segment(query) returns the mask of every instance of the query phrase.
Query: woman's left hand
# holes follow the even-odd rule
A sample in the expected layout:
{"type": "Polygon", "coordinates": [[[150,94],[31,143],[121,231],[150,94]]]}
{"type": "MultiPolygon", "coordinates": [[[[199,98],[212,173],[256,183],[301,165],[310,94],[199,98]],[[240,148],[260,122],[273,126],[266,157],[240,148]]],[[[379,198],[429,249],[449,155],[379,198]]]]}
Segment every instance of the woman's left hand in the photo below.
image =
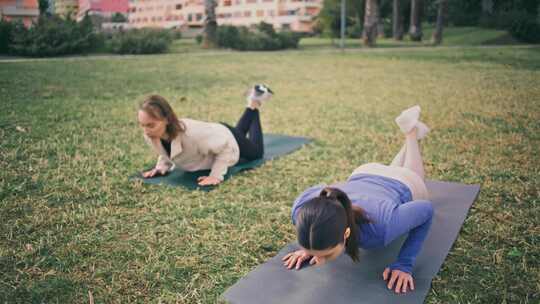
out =
{"type": "Polygon", "coordinates": [[[220,179],[210,176],[202,176],[197,179],[198,183],[198,185],[202,186],[215,185],[219,184],[221,181],[220,179]]]}
{"type": "Polygon", "coordinates": [[[406,293],[408,289],[407,286],[409,286],[409,290],[414,290],[414,283],[412,275],[406,272],[401,271],[396,269],[392,270],[386,268],[383,273],[383,279],[388,282],[387,287],[392,290],[395,282],[395,293],[406,293]]]}

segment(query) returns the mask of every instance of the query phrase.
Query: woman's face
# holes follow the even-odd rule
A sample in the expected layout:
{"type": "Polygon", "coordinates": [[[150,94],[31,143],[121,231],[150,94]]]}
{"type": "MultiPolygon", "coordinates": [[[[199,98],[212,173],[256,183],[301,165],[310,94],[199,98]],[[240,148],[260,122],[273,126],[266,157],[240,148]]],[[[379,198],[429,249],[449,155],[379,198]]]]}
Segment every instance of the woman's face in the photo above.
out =
{"type": "Polygon", "coordinates": [[[160,138],[164,136],[166,132],[166,128],[167,124],[165,120],[160,120],[156,119],[151,116],[146,112],[140,109],[138,113],[138,118],[139,124],[143,130],[145,135],[151,138],[160,138]]]}
{"type": "Polygon", "coordinates": [[[326,261],[330,261],[334,260],[338,257],[344,252],[345,248],[344,242],[339,244],[335,246],[335,247],[323,250],[310,250],[304,249],[309,255],[314,256],[326,261]]]}
{"type": "Polygon", "coordinates": [[[342,254],[345,250],[345,243],[346,241],[350,236],[351,231],[350,228],[346,228],[345,232],[343,236],[343,242],[342,242],[331,248],[326,249],[322,250],[309,250],[304,248],[304,251],[308,253],[310,255],[315,256],[322,259],[326,261],[330,261],[334,260],[342,254]]]}

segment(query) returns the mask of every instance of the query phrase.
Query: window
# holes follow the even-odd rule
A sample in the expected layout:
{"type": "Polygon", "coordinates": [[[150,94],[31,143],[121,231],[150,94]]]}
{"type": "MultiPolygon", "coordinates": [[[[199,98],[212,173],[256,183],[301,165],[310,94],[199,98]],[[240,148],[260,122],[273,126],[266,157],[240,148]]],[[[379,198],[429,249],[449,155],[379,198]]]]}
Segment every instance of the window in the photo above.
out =
{"type": "Polygon", "coordinates": [[[258,10],[256,14],[258,18],[259,17],[263,17],[264,15],[264,11],[262,10],[258,10]]]}
{"type": "Polygon", "coordinates": [[[182,8],[182,4],[177,4],[176,6],[176,10],[181,10],[182,8]]]}
{"type": "Polygon", "coordinates": [[[189,22],[193,21],[193,17],[192,14],[188,14],[188,20],[189,22]]]}
{"type": "Polygon", "coordinates": [[[247,0],[246,3],[250,4],[257,3],[257,0],[247,0]]]}
{"type": "Polygon", "coordinates": [[[282,24],[281,29],[284,30],[290,30],[290,24],[282,24]]]}
{"type": "Polygon", "coordinates": [[[275,15],[275,11],[273,10],[269,10],[268,13],[269,16],[274,17],[275,15]]]}
{"type": "Polygon", "coordinates": [[[245,11],[244,13],[244,17],[251,17],[251,11],[245,11]]]}
{"type": "Polygon", "coordinates": [[[234,12],[234,15],[233,16],[237,18],[241,17],[242,15],[242,13],[240,12],[234,12]]]}
{"type": "Polygon", "coordinates": [[[223,2],[223,6],[224,6],[228,7],[226,6],[230,6],[232,5],[232,1],[230,0],[224,0],[223,2]]]}

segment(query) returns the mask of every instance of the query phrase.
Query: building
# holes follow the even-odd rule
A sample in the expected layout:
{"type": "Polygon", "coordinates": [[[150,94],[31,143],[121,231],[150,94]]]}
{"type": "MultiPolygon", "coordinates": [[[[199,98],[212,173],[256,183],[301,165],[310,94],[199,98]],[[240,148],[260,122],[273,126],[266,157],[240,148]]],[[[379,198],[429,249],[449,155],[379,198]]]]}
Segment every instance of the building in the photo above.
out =
{"type": "MultiPolygon", "coordinates": [[[[311,32],[315,18],[319,13],[322,7],[322,0],[218,0],[216,11],[218,25],[252,26],[264,21],[273,25],[275,29],[288,30],[299,32],[311,32]]],[[[205,16],[204,0],[129,0],[129,20],[130,26],[135,28],[150,27],[190,29],[203,28],[205,16]]]]}
{"type": "Polygon", "coordinates": [[[192,27],[199,28],[204,25],[204,0],[130,0],[129,7],[129,22],[132,27],[137,28],[148,27],[171,28],[183,28],[192,27]]]}
{"type": "Polygon", "coordinates": [[[74,19],[77,15],[78,11],[78,0],[54,0],[53,7],[54,5],[54,14],[61,15],[59,16],[64,16],[71,15],[74,19]]]}
{"type": "Polygon", "coordinates": [[[30,27],[33,21],[37,20],[39,13],[39,8],[37,0],[0,0],[0,19],[8,21],[14,21],[21,20],[26,27],[30,27]]]}
{"type": "Polygon", "coordinates": [[[113,14],[119,13],[127,16],[129,6],[128,5],[128,0],[78,0],[78,10],[77,19],[80,20],[87,14],[92,15],[99,15],[105,18],[110,18],[113,14]]]}
{"type": "Polygon", "coordinates": [[[220,0],[218,7],[216,9],[217,20],[220,25],[224,24],[240,26],[250,26],[262,22],[268,23],[273,25],[275,29],[282,30],[290,30],[296,32],[311,32],[314,24],[314,19],[319,13],[322,7],[322,0],[220,0]]]}

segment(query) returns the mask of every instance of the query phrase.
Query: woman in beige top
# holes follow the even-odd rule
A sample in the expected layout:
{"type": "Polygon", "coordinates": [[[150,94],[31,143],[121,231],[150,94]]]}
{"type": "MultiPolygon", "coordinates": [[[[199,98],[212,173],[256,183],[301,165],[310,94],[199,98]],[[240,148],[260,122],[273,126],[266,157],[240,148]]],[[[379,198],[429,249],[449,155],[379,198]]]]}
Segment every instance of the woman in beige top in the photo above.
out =
{"type": "Polygon", "coordinates": [[[198,184],[203,186],[220,184],[229,167],[233,166],[238,163],[241,159],[249,161],[262,158],[264,153],[263,136],[259,114],[259,108],[263,102],[271,98],[273,93],[266,85],[256,85],[250,91],[247,98],[248,104],[242,116],[235,127],[222,123],[211,123],[184,118],[179,120],[168,102],[162,97],[158,95],[152,95],[146,98],[139,108],[138,115],[139,123],[143,130],[145,140],[159,156],[157,163],[154,168],[143,173],[144,179],[167,174],[176,167],[186,171],[211,170],[209,176],[203,176],[198,179],[198,184]]]}

